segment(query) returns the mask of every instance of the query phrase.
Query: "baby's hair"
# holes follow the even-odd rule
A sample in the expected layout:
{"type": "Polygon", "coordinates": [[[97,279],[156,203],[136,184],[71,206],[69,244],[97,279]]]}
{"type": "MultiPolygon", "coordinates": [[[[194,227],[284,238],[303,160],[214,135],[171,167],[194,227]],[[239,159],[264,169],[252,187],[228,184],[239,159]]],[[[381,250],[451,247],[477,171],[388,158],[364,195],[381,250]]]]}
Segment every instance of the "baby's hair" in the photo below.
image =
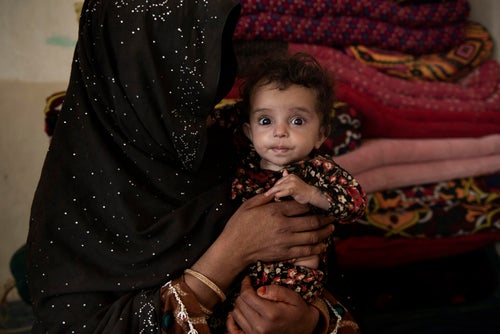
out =
{"type": "Polygon", "coordinates": [[[321,117],[321,124],[324,128],[327,134],[330,130],[331,111],[333,107],[334,99],[334,92],[333,83],[325,69],[319,64],[315,58],[308,54],[304,53],[297,53],[290,56],[276,56],[271,58],[267,58],[252,69],[249,72],[240,88],[240,93],[242,98],[241,105],[242,111],[248,116],[250,108],[250,99],[256,88],[270,84],[276,84],[276,88],[280,90],[286,89],[292,85],[299,85],[316,91],[316,107],[321,117]]]}

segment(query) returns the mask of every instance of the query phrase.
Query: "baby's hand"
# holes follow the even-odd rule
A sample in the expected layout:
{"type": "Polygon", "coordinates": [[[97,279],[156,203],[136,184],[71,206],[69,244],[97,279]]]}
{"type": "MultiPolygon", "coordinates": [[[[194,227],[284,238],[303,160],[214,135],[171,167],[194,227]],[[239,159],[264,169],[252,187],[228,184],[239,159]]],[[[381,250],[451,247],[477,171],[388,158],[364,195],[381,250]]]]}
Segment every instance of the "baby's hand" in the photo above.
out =
{"type": "Polygon", "coordinates": [[[312,256],[300,258],[294,261],[293,264],[297,266],[301,266],[313,269],[318,269],[320,260],[320,257],[317,255],[313,256],[312,256]]]}
{"type": "Polygon", "coordinates": [[[296,201],[302,204],[312,203],[313,196],[318,196],[319,190],[315,187],[308,184],[301,179],[297,175],[291,174],[284,170],[281,178],[276,182],[274,186],[265,193],[266,196],[273,196],[277,199],[288,196],[292,196],[296,201]]]}

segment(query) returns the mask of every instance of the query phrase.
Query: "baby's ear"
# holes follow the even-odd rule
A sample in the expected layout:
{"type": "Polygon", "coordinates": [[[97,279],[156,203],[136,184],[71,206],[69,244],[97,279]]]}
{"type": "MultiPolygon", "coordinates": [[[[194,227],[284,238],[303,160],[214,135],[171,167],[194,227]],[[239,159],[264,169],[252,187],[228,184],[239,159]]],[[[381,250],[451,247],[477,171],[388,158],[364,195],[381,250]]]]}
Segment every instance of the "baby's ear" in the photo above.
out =
{"type": "Polygon", "coordinates": [[[252,135],[251,128],[249,123],[244,123],[242,127],[243,132],[247,138],[251,141],[252,141],[252,135]]]}
{"type": "Polygon", "coordinates": [[[319,149],[328,137],[330,135],[331,127],[326,127],[322,126],[320,129],[318,136],[318,139],[315,145],[315,149],[319,149]]]}

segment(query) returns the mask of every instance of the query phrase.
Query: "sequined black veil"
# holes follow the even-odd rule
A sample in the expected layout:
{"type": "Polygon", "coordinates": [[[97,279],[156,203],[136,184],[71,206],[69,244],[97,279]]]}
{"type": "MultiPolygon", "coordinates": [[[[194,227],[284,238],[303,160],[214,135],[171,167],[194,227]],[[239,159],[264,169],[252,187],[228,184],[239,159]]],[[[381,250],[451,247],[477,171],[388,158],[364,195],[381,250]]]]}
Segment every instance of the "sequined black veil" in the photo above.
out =
{"type": "Polygon", "coordinates": [[[36,318],[32,333],[59,332],[134,333],[159,331],[160,308],[159,287],[196,260],[218,235],[232,211],[228,194],[230,187],[225,182],[230,166],[225,146],[229,142],[223,131],[217,132],[206,128],[206,120],[214,105],[231,87],[236,72],[230,41],[239,10],[238,2],[230,0],[178,1],[156,0],[87,0],[83,7],[77,44],[67,93],[43,168],[33,202],[28,240],[29,282],[36,318]]]}

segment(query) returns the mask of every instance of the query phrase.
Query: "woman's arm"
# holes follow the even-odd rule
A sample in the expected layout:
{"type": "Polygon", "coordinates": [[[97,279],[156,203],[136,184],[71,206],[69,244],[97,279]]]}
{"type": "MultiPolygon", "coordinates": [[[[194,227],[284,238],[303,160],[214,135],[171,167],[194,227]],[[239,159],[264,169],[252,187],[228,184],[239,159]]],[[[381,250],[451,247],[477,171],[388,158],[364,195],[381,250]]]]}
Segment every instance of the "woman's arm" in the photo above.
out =
{"type": "MultiPolygon", "coordinates": [[[[220,236],[192,267],[192,269],[205,275],[224,291],[228,288],[237,275],[243,271],[247,266],[259,260],[268,261],[273,261],[304,257],[324,253],[326,246],[322,241],[329,237],[333,231],[332,217],[308,216],[298,216],[307,212],[309,208],[294,201],[275,202],[269,203],[273,197],[258,195],[243,203],[230,219],[220,236]]],[[[202,305],[211,308],[219,301],[219,297],[203,283],[194,277],[186,274],[185,281],[195,294],[202,305]]]]}
{"type": "MultiPolygon", "coordinates": [[[[293,201],[269,203],[272,198],[262,195],[258,195],[243,204],[230,219],[219,237],[190,269],[194,271],[172,281],[163,287],[161,293],[165,313],[163,317],[170,325],[165,332],[177,333],[187,329],[191,326],[201,333],[209,333],[205,320],[217,303],[221,301],[221,293],[215,293],[220,289],[224,292],[238,275],[250,264],[260,259],[268,261],[280,260],[319,254],[325,251],[325,244],[321,241],[327,238],[333,231],[330,218],[311,216],[293,217],[306,213],[309,208],[293,201]],[[214,284],[215,288],[208,287],[214,284]],[[182,316],[178,315],[180,309],[182,316]],[[188,313],[188,318],[184,317],[188,313]]],[[[282,310],[282,323],[275,323],[273,317],[262,319],[263,327],[277,329],[284,323],[298,325],[303,323],[314,327],[318,318],[318,313],[301,300],[292,304],[280,303],[277,310],[282,310]],[[298,318],[295,313],[303,315],[298,318]]],[[[302,298],[290,289],[290,299],[302,298]]],[[[267,302],[266,307],[272,308],[274,304],[267,302]]],[[[256,306],[266,300],[258,299],[256,306]]],[[[241,312],[251,312],[250,308],[241,312]]]]}

